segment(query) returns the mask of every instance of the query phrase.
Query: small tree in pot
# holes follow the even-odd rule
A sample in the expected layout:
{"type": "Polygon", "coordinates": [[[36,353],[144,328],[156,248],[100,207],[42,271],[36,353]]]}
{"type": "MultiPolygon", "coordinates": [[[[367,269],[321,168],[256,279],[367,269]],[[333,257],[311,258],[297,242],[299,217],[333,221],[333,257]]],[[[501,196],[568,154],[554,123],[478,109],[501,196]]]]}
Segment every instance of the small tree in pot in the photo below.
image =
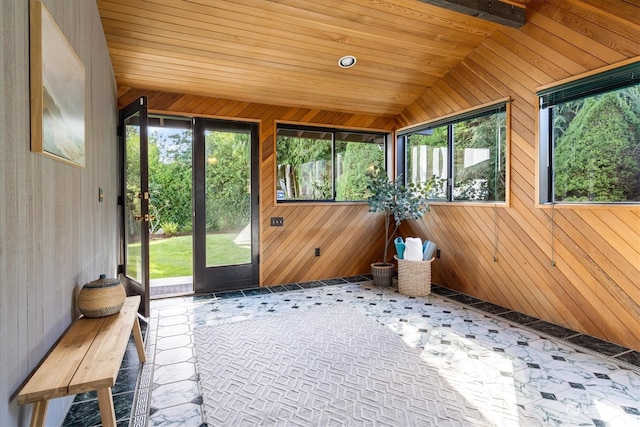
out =
{"type": "Polygon", "coordinates": [[[383,213],[385,221],[385,241],[382,262],[376,262],[371,265],[375,285],[382,286],[390,286],[392,282],[394,264],[387,262],[388,248],[402,221],[420,219],[429,209],[426,196],[430,185],[418,185],[412,184],[405,186],[401,175],[394,180],[390,180],[384,170],[376,168],[371,175],[369,183],[367,187],[370,194],[368,198],[369,212],[383,213]],[[391,220],[392,216],[394,221],[393,229],[391,229],[391,220]]]}

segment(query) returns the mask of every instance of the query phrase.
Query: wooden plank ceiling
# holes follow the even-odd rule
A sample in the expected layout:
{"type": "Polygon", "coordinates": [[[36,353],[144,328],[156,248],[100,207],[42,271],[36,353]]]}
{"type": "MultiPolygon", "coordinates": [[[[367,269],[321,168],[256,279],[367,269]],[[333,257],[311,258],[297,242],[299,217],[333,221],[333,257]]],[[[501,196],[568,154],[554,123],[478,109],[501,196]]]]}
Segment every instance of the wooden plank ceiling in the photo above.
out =
{"type": "MultiPolygon", "coordinates": [[[[390,116],[398,115],[502,25],[417,0],[102,0],[97,1],[120,94],[130,89],[143,89],[201,95],[263,104],[390,116]],[[354,67],[344,70],[337,65],[343,55],[354,55],[358,60],[354,67]]],[[[510,0],[513,5],[527,2],[510,0]]]]}

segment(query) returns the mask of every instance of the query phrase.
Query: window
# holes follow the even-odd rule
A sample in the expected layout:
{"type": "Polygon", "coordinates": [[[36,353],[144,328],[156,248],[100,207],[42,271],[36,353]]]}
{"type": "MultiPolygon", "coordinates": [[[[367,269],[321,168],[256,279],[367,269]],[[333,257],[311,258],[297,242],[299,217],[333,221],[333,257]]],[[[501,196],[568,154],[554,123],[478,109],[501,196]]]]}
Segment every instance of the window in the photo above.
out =
{"type": "Polygon", "coordinates": [[[622,67],[538,92],[540,99],[540,203],[627,203],[640,202],[640,63],[636,62],[622,67]]]}
{"type": "Polygon", "coordinates": [[[501,103],[404,131],[400,133],[398,146],[403,148],[404,165],[400,165],[399,170],[404,170],[406,183],[425,184],[429,186],[428,196],[431,200],[454,201],[505,201],[506,185],[506,103],[501,103]]]}
{"type": "Polygon", "coordinates": [[[387,135],[382,133],[329,129],[289,125],[278,125],[276,144],[277,182],[277,202],[292,201],[366,201],[368,174],[376,167],[384,168],[387,135]]]}

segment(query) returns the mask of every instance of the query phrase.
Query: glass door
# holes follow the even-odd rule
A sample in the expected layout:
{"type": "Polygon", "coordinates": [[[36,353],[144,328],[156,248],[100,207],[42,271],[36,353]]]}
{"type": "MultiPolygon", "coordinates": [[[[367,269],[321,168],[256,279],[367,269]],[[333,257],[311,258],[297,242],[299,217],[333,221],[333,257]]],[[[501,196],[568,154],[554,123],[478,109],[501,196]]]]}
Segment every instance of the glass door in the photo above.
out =
{"type": "Polygon", "coordinates": [[[193,161],[192,150],[192,118],[159,114],[150,112],[148,116],[148,154],[149,210],[151,219],[149,225],[150,240],[149,245],[149,278],[151,299],[175,295],[193,294],[193,259],[192,250],[193,212],[192,185],[193,181],[192,170],[193,161]]]}
{"type": "Polygon", "coordinates": [[[122,260],[121,271],[125,287],[128,295],[142,295],[142,300],[139,312],[146,317],[150,316],[149,297],[149,223],[151,219],[149,212],[148,166],[147,121],[147,97],[141,97],[120,111],[119,127],[121,167],[122,171],[120,198],[122,221],[122,260]]]}
{"type": "Polygon", "coordinates": [[[194,181],[194,286],[195,292],[208,292],[247,288],[258,286],[258,153],[258,123],[204,119],[194,119],[194,161],[193,165],[194,181]]]}

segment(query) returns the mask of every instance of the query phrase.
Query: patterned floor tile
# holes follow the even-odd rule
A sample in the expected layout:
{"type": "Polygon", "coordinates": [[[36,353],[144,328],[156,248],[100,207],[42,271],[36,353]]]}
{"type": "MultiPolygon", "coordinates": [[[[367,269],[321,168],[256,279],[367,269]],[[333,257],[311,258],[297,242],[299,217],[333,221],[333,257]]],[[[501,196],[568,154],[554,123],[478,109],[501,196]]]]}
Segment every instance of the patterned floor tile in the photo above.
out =
{"type": "Polygon", "coordinates": [[[183,335],[172,336],[166,337],[159,337],[157,341],[156,346],[158,350],[166,350],[168,349],[184,347],[192,344],[192,339],[190,335],[185,334],[183,335]]]}
{"type": "MultiPolygon", "coordinates": [[[[162,385],[196,378],[196,372],[194,363],[188,362],[182,362],[180,363],[155,367],[153,383],[162,385]]],[[[153,399],[152,401],[152,407],[153,405],[153,399]]]]}
{"type": "MultiPolygon", "coordinates": [[[[625,369],[631,364],[639,364],[640,354],[539,320],[492,304],[481,302],[451,289],[433,286],[431,295],[419,298],[407,297],[398,293],[396,287],[376,288],[363,275],[295,284],[287,284],[269,289],[226,292],[213,295],[156,300],[152,302],[152,316],[147,328],[147,349],[151,366],[145,366],[148,401],[148,419],[135,412],[131,425],[167,426],[202,426],[202,404],[193,352],[193,329],[207,325],[216,325],[310,310],[319,307],[346,304],[357,309],[399,335],[407,346],[419,349],[421,360],[438,370],[438,378],[478,408],[478,416],[494,426],[623,426],[640,425],[640,369],[625,369]]],[[[70,417],[77,423],[82,416],[95,417],[95,410],[78,408],[70,417]]],[[[118,397],[121,406],[132,399],[118,397]]],[[[121,420],[124,424],[127,418],[123,412],[121,420]]],[[[86,400],[95,406],[95,398],[86,400]]]]}
{"type": "Polygon", "coordinates": [[[159,409],[167,408],[182,404],[191,403],[200,396],[200,394],[197,381],[191,380],[185,380],[183,381],[178,381],[156,387],[153,391],[153,407],[159,409]]]}
{"type": "Polygon", "coordinates": [[[636,366],[640,369],[640,351],[629,351],[627,352],[617,356],[616,359],[620,360],[625,362],[636,366]]]}
{"type": "Polygon", "coordinates": [[[152,427],[158,426],[167,427],[202,427],[202,414],[200,404],[186,403],[186,404],[178,405],[158,410],[152,409],[152,413],[149,418],[149,426],[152,427]]]}
{"type": "Polygon", "coordinates": [[[159,366],[163,366],[183,362],[193,362],[194,352],[192,347],[181,347],[173,349],[158,351],[155,356],[155,364],[159,366]]]}

